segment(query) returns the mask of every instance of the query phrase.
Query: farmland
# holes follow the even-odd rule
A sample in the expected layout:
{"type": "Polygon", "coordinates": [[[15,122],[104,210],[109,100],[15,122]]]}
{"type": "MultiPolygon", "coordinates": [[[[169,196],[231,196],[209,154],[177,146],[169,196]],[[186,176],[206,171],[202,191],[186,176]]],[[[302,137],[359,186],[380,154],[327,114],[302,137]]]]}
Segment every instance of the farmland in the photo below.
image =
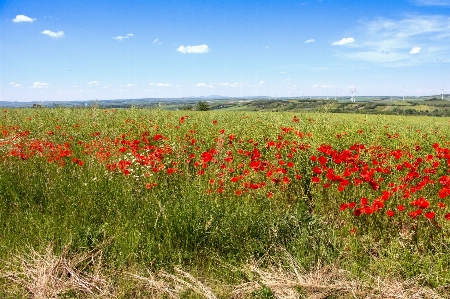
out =
{"type": "Polygon", "coordinates": [[[77,298],[95,295],[114,298],[182,297],[193,298],[217,296],[231,299],[239,291],[247,297],[269,298],[279,294],[275,286],[263,279],[271,268],[280,277],[279,269],[290,269],[297,282],[297,295],[315,293],[300,282],[297,270],[338,269],[346,272],[346,288],[323,282],[324,292],[339,291],[344,298],[353,292],[389,298],[379,285],[382,280],[389,290],[400,284],[405,288],[400,291],[448,296],[450,257],[447,252],[450,245],[450,120],[444,117],[404,116],[330,113],[330,109],[340,109],[336,102],[334,107],[309,112],[290,110],[277,112],[164,110],[158,109],[115,109],[96,106],[83,108],[3,109],[0,113],[0,219],[2,226],[0,238],[1,297],[11,298],[42,295],[31,278],[38,276],[34,267],[44,264],[45,258],[64,257],[67,265],[58,277],[78,277],[86,282],[83,287],[64,288],[52,297],[77,298]],[[172,286],[181,280],[192,287],[179,292],[172,286]],[[151,287],[148,281],[159,276],[161,288],[151,287]],[[252,284],[256,286],[246,294],[242,286],[252,284]]]}

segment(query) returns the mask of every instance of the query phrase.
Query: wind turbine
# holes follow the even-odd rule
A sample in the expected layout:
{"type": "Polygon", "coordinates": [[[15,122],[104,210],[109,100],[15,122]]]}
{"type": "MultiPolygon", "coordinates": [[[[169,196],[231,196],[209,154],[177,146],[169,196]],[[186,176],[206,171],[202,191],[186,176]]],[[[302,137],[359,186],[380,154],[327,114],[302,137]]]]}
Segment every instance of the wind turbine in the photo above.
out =
{"type": "Polygon", "coordinates": [[[351,102],[355,102],[354,93],[356,93],[356,88],[350,88],[351,94],[352,94],[351,97],[351,102]]]}
{"type": "Polygon", "coordinates": [[[440,89],[442,90],[442,93],[441,100],[443,100],[444,90],[444,88],[440,89]]]}
{"type": "Polygon", "coordinates": [[[405,98],[405,85],[402,91],[403,95],[403,102],[405,98]]]}

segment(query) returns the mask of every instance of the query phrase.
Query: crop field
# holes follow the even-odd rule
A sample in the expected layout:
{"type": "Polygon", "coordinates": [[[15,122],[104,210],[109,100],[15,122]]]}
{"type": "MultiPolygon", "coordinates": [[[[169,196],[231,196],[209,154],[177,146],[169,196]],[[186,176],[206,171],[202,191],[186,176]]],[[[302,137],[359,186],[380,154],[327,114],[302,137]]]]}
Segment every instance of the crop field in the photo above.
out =
{"type": "Polygon", "coordinates": [[[92,108],[1,109],[0,115],[0,298],[314,298],[450,298],[450,118],[388,116],[353,114],[265,112],[175,111],[132,109],[104,109],[92,108]]]}

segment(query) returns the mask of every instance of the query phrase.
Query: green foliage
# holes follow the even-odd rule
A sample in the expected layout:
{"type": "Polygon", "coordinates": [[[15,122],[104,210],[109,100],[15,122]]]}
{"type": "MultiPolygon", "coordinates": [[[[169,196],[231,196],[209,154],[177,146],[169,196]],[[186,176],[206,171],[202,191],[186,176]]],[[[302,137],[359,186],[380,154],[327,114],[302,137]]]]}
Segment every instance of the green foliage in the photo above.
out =
{"type": "Polygon", "coordinates": [[[207,102],[203,101],[198,101],[200,102],[197,102],[196,106],[196,110],[199,111],[206,111],[210,110],[210,106],[207,102]]]}

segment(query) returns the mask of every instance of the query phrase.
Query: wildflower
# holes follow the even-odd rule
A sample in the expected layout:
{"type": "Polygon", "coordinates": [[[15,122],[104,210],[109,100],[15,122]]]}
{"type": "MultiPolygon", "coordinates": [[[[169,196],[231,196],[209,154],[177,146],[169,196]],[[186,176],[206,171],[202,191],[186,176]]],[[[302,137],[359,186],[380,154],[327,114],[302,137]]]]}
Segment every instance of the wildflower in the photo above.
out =
{"type": "Polygon", "coordinates": [[[430,220],[431,220],[435,217],[435,213],[433,212],[427,212],[424,216],[430,220]]]}
{"type": "Polygon", "coordinates": [[[315,177],[311,177],[313,178],[311,179],[313,183],[317,183],[315,184],[320,183],[320,178],[313,176],[315,177]]]}
{"type": "Polygon", "coordinates": [[[393,217],[395,214],[395,212],[391,210],[388,210],[387,213],[388,218],[389,217],[393,217]]]}
{"type": "Polygon", "coordinates": [[[340,206],[340,210],[343,211],[344,211],[349,207],[348,204],[344,203],[343,202],[340,206]]]}

